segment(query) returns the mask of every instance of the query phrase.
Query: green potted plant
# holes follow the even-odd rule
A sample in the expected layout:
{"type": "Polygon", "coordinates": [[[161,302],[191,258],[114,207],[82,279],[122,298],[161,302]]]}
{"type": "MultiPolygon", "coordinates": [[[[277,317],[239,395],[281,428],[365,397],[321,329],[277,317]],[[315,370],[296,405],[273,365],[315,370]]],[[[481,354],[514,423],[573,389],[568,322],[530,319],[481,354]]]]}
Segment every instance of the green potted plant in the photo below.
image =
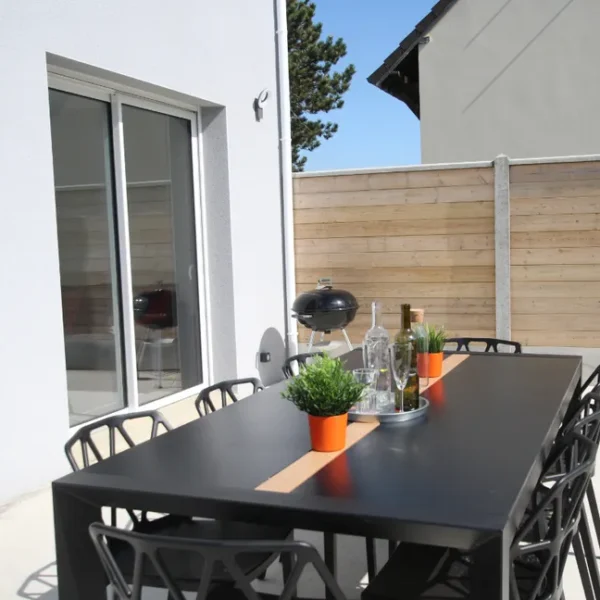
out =
{"type": "Polygon", "coordinates": [[[361,398],[365,386],[357,382],[350,371],[345,370],[340,360],[325,356],[315,358],[313,363],[303,368],[297,377],[291,379],[282,397],[294,403],[298,409],[308,414],[312,448],[317,451],[328,452],[338,451],[345,447],[348,412],[361,398]]]}
{"type": "Polygon", "coordinates": [[[432,326],[425,324],[426,337],[417,338],[417,368],[420,377],[428,377],[433,378],[440,377],[442,373],[443,350],[447,339],[445,329],[441,327],[432,326]]]}

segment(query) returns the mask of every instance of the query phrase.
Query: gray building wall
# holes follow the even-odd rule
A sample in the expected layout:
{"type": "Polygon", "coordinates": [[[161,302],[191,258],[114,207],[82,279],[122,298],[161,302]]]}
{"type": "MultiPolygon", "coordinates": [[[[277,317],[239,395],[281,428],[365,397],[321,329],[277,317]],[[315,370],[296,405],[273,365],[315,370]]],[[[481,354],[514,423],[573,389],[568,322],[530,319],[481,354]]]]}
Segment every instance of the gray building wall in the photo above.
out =
{"type": "Polygon", "coordinates": [[[593,0],[459,0],[430,33],[430,42],[420,47],[420,73],[422,160],[427,163],[481,160],[490,160],[501,153],[517,158],[595,154],[600,152],[600,78],[597,71],[600,58],[600,2],[593,0]]]}
{"type": "Polygon", "coordinates": [[[213,327],[213,347],[203,349],[212,353],[215,378],[256,373],[255,355],[264,332],[273,326],[284,335],[284,299],[276,81],[274,3],[195,0],[106,0],[102,2],[74,2],[70,0],[23,0],[3,3],[0,21],[0,76],[3,82],[0,98],[0,171],[2,212],[0,312],[3,316],[1,341],[2,387],[0,404],[5,425],[0,442],[0,504],[67,471],[62,449],[69,432],[48,91],[48,62],[76,61],[84,71],[136,87],[213,107],[205,110],[203,147],[207,262],[210,288],[208,317],[213,327]],[[254,97],[265,87],[272,91],[262,122],[257,122],[252,107],[254,97]]]}

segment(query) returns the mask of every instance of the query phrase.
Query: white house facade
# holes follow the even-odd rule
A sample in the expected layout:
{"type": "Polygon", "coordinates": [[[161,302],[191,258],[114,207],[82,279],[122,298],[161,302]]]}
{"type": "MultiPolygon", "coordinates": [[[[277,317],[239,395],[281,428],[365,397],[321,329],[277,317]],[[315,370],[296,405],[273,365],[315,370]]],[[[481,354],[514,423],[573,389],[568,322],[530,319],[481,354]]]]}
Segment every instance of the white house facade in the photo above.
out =
{"type": "Polygon", "coordinates": [[[282,346],[267,341],[287,336],[285,253],[287,208],[291,179],[287,165],[285,43],[277,35],[277,22],[285,36],[283,9],[278,3],[192,0],[113,0],[94,2],[24,0],[4,4],[0,21],[0,69],[4,82],[0,103],[0,175],[3,182],[2,294],[3,434],[0,438],[0,504],[33,489],[68,470],[62,448],[72,429],[87,421],[118,411],[160,406],[190,396],[218,378],[256,375],[258,351],[281,352],[282,346]]]}

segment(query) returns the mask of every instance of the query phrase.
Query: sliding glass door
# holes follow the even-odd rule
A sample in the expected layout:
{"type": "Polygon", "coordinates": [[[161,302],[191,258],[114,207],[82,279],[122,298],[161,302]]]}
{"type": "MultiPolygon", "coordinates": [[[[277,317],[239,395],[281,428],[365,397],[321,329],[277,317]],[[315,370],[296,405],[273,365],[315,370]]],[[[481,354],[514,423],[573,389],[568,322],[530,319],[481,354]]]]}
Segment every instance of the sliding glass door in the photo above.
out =
{"type": "Polygon", "coordinates": [[[132,281],[135,311],[136,362],[138,371],[138,392],[140,405],[178,390],[193,387],[201,382],[201,375],[196,244],[194,225],[194,204],[190,121],[140,108],[124,105],[122,110],[132,281]]]}
{"type": "Polygon", "coordinates": [[[193,152],[196,144],[193,114],[114,94],[91,97],[69,90],[50,89],[50,106],[64,335],[71,426],[116,411],[128,405],[134,407],[194,388],[203,382],[196,222],[197,190],[195,185],[193,152]]]}
{"type": "Polygon", "coordinates": [[[58,91],[50,90],[50,110],[54,166],[55,192],[67,381],[71,426],[113,412],[124,406],[123,382],[121,366],[121,314],[116,266],[117,251],[114,224],[114,181],[111,154],[110,103],[58,91]]]}

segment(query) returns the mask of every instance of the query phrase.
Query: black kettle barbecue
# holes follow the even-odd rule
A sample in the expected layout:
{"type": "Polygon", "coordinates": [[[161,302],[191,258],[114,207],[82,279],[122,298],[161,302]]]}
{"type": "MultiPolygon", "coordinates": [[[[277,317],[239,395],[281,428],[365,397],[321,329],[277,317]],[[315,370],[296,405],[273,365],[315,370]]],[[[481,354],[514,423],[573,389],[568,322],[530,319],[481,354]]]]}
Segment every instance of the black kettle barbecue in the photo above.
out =
{"type": "Polygon", "coordinates": [[[349,349],[353,349],[352,345],[345,329],[355,318],[359,305],[356,299],[350,292],[334,288],[330,285],[323,285],[314,290],[302,293],[295,300],[292,307],[292,316],[297,319],[299,323],[312,330],[308,350],[312,349],[316,332],[322,332],[322,337],[334,330],[341,330],[344,336],[349,349]]]}

